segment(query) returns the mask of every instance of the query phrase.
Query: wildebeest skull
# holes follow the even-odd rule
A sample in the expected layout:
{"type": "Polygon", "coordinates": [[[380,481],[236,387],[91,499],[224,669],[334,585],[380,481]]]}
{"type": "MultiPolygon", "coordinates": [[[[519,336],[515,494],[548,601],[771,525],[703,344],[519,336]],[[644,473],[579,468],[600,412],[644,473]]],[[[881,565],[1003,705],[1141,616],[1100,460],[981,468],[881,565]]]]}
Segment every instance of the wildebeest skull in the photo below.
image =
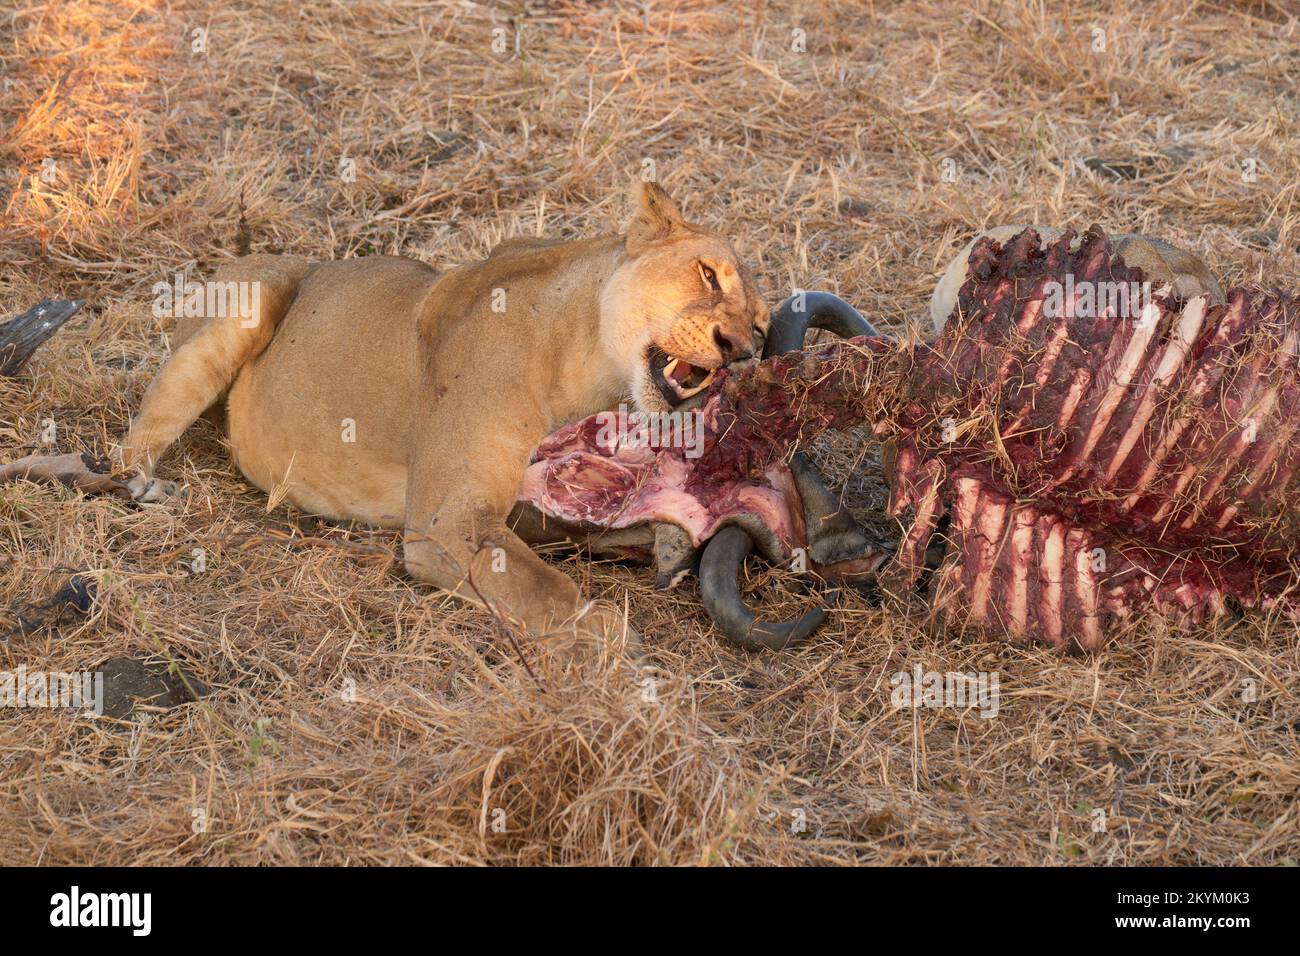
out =
{"type": "MultiPolygon", "coordinates": [[[[868,582],[893,550],[869,538],[802,453],[766,461],[757,472],[706,480],[695,466],[707,436],[719,434],[720,396],[713,392],[673,412],[644,417],[626,409],[596,415],[561,428],[537,447],[524,478],[510,524],[529,543],[573,542],[596,554],[654,563],[657,588],[672,588],[698,566],[704,603],[716,625],[730,640],[750,650],[780,649],[809,635],[824,619],[824,611],[816,607],[792,622],[768,622],[754,618],[741,599],[738,578],[744,558],[755,548],[774,565],[809,571],[830,581],[868,582]]],[[[844,301],[825,293],[807,293],[793,297],[774,313],[763,354],[764,359],[799,347],[809,326],[823,327],[841,336],[876,336],[874,328],[844,301]]]]}

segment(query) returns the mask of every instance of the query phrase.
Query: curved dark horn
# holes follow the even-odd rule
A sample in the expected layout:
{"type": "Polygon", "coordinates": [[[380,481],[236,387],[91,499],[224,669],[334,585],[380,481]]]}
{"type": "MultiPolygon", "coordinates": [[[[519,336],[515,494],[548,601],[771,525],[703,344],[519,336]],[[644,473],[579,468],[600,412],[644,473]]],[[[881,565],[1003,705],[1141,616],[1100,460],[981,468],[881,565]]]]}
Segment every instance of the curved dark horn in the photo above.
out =
{"type": "Polygon", "coordinates": [[[791,456],[789,466],[802,506],[808,543],[808,555],[817,565],[827,565],[863,556],[867,553],[877,550],[846,506],[842,498],[830,491],[817,469],[803,452],[797,452],[791,456]]]}
{"type": "Polygon", "coordinates": [[[879,334],[861,314],[844,300],[830,293],[813,291],[797,293],[786,300],[772,313],[768,334],[764,346],[762,357],[767,358],[787,352],[802,349],[804,337],[810,327],[826,329],[843,338],[849,338],[862,335],[875,336],[879,334]]]}
{"type": "Polygon", "coordinates": [[[804,639],[825,620],[825,612],[820,608],[815,608],[794,621],[771,623],[756,619],[743,603],[739,587],[739,576],[745,559],[753,547],[752,537],[742,528],[732,525],[723,529],[710,540],[704,550],[700,565],[701,591],[705,607],[716,626],[733,643],[748,651],[781,650],[804,639]]]}

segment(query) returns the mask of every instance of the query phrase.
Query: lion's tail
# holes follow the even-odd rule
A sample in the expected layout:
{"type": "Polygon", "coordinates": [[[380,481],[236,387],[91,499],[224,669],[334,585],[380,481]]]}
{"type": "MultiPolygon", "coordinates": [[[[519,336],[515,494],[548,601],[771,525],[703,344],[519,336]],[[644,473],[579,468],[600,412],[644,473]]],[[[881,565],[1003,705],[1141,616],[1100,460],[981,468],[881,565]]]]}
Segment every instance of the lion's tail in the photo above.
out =
{"type": "Polygon", "coordinates": [[[286,315],[311,264],[303,258],[260,254],[237,259],[220,267],[204,288],[205,303],[243,304],[247,309],[223,307],[204,319],[181,319],[174,340],[175,351],[145,394],[141,409],[119,451],[119,466],[148,476],[163,453],[201,415],[223,397],[244,365],[256,358],[269,344],[280,321],[286,315]]]}

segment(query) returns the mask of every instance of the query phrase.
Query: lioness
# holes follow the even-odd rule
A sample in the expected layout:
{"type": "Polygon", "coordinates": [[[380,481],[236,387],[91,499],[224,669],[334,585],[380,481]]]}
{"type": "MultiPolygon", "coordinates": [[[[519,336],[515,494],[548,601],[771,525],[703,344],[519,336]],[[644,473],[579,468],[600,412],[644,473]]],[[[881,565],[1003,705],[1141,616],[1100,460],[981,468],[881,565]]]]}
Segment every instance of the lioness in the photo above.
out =
{"type": "Polygon", "coordinates": [[[513,240],[501,243],[486,260],[440,274],[422,262],[392,256],[314,263],[291,256],[251,255],[219,268],[213,282],[258,282],[259,308],[255,316],[182,320],[176,329],[174,353],[149,388],[120,451],[119,466],[135,473],[128,485],[137,499],[156,500],[175,488],[153,478],[156,461],[203,412],[225,401],[225,432],[234,460],[250,482],[310,513],[404,530],[404,563],[411,576],[491,609],[536,637],[563,633],[596,640],[634,639],[617,609],[584,601],[573,581],[538,557],[506,524],[526,463],[540,440],[563,424],[630,400],[642,412],[667,412],[708,385],[715,369],[752,354],[770,319],[755,283],[726,238],[687,221],[658,185],[637,182],[633,190],[634,212],[626,234],[576,241],[513,240]]]}

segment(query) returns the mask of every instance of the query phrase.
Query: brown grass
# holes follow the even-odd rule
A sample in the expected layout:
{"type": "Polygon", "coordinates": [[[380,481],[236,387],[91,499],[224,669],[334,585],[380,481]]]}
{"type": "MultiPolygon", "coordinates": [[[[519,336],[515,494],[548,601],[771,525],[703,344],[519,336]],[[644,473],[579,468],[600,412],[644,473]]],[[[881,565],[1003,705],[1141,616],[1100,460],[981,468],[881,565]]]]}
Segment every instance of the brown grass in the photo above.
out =
{"type": "MultiPolygon", "coordinates": [[[[196,4],[179,0],[20,2],[0,23],[1,315],[48,296],[86,296],[92,305],[40,352],[21,379],[0,381],[0,461],[32,452],[46,418],[58,425],[58,450],[108,450],[166,354],[149,289],[179,271],[202,276],[242,245],[326,257],[388,252],[449,264],[482,254],[503,234],[584,235],[618,225],[624,185],[647,156],[692,216],[733,234],[773,301],[794,287],[836,290],[895,332],[921,320],[937,271],[978,225],[1018,221],[1139,229],[1199,248],[1227,282],[1250,278],[1296,284],[1300,32],[1293,3],[919,3],[741,7],[705,2],[618,8],[560,2],[504,7],[406,2],[196,4]],[[1139,178],[1112,181],[1077,162],[1090,157],[1132,164],[1139,178]],[[1089,52],[1092,26],[1107,30],[1107,54],[1089,52]],[[208,55],[191,53],[193,27],[207,28],[208,55]],[[790,50],[793,26],[807,31],[807,54],[790,50]],[[958,183],[941,181],[945,156],[959,163],[958,183]],[[493,27],[504,29],[510,52],[492,53],[493,27]],[[340,160],[356,159],[356,182],[341,181],[340,160]]],[[[665,597],[642,570],[570,559],[561,564],[593,594],[627,604],[662,670],[652,683],[614,665],[568,676],[517,659],[510,639],[485,616],[413,585],[392,561],[395,537],[273,509],[232,470],[210,425],[198,424],[162,468],[192,487],[185,508],[140,510],[27,483],[0,487],[0,606],[48,594],[71,567],[94,573],[101,596],[91,616],[0,644],[0,669],[80,670],[125,652],[180,658],[215,690],[209,700],[118,727],[54,711],[5,711],[0,722],[0,863],[1280,863],[1300,857],[1299,652],[1295,626],[1266,620],[1194,631],[1150,625],[1095,660],[951,638],[843,595],[811,646],[780,656],[747,656],[721,644],[690,586],[665,597]],[[933,671],[998,671],[1001,713],[892,708],[889,676],[918,664],[933,671]],[[182,563],[196,546],[208,550],[209,571],[189,576],[182,563]],[[1092,832],[1092,808],[1108,813],[1106,833],[1092,832]]],[[[863,514],[880,506],[879,488],[860,468],[862,436],[835,436],[818,453],[863,514]]],[[[775,614],[808,603],[798,579],[751,565],[751,583],[775,614]]]]}

